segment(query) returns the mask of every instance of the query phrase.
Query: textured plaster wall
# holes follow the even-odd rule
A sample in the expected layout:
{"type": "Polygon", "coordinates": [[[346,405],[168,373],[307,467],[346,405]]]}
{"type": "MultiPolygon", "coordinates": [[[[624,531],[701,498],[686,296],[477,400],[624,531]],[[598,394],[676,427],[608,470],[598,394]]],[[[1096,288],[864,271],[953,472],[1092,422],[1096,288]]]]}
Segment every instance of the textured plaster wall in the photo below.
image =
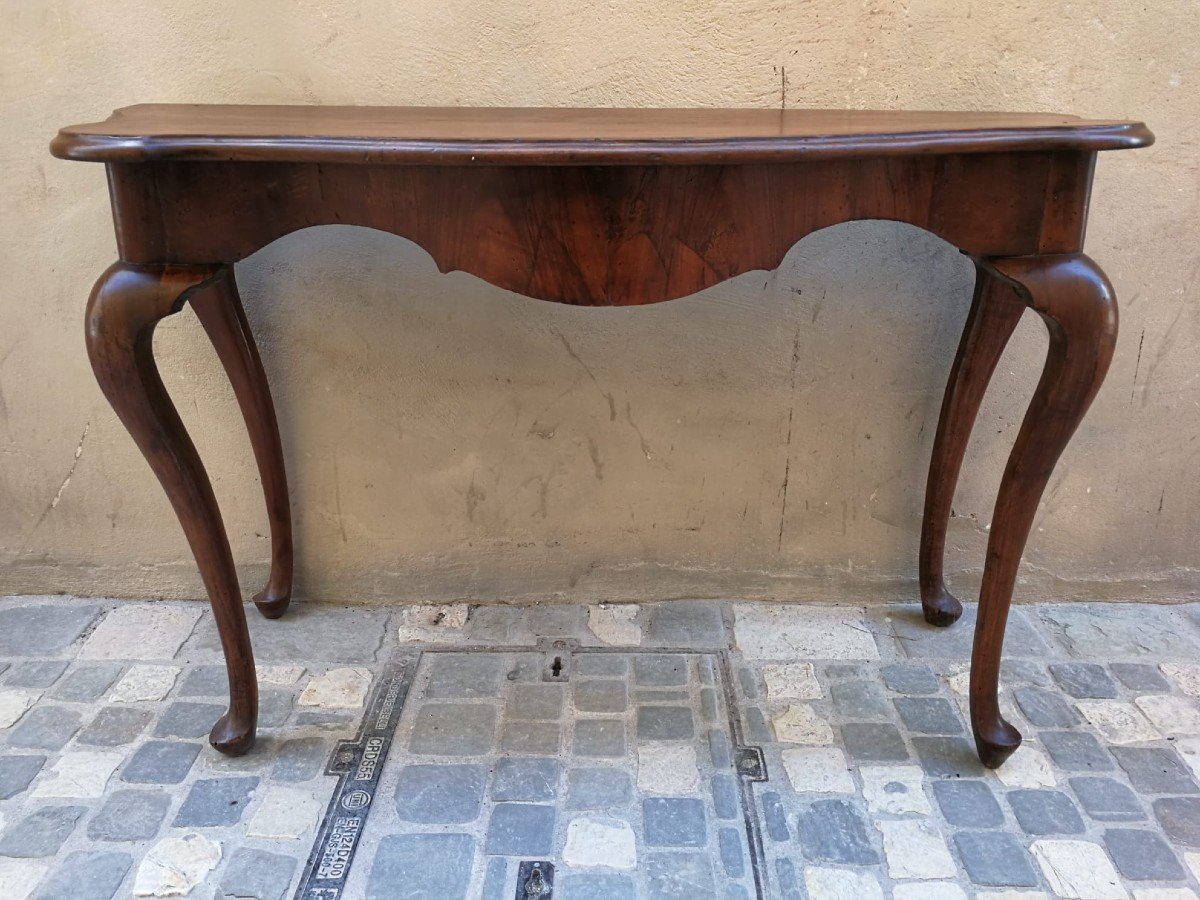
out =
{"type": "MultiPolygon", "coordinates": [[[[0,0],[0,556],[0,592],[200,596],[199,580],[165,497],[94,384],[82,345],[82,309],[93,278],[115,257],[102,167],[53,161],[45,148],[58,125],[101,118],[113,107],[139,101],[1020,109],[1146,119],[1159,136],[1155,148],[1100,157],[1087,250],[1107,268],[1122,300],[1122,333],[1107,384],[1048,488],[1026,558],[1019,598],[1194,598],[1199,591],[1200,331],[1200,7],[1195,0],[1136,2],[869,0],[862,2],[482,2],[478,0],[369,0],[88,2],[0,0]]],[[[258,333],[281,418],[296,516],[299,596],[355,602],[464,597],[488,601],[703,596],[882,599],[914,596],[923,483],[940,396],[969,300],[973,270],[952,248],[912,227],[857,222],[807,237],[775,272],[752,272],[691,298],[640,310],[580,310],[527,300],[460,274],[441,276],[423,250],[399,238],[349,227],[294,233],[237,267],[249,316],[258,333]]],[[[269,550],[256,472],[230,389],[196,321],[187,311],[161,326],[157,344],[166,379],[210,469],[247,590],[258,588],[269,550]]],[[[1028,316],[1001,364],[970,449],[949,541],[951,584],[974,595],[1000,471],[1044,357],[1044,330],[1028,316]]]]}

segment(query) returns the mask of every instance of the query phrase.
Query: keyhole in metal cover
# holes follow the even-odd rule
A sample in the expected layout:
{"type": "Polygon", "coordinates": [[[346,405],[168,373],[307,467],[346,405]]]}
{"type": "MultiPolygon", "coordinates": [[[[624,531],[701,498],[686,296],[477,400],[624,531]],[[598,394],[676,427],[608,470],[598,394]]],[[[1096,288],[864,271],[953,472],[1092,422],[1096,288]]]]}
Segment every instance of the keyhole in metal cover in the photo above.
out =
{"type": "Polygon", "coordinates": [[[554,677],[561,677],[563,666],[562,658],[556,656],[551,666],[551,672],[554,677]]]}
{"type": "MultiPolygon", "coordinates": [[[[542,895],[545,887],[540,868],[535,866],[532,871],[531,875],[524,887],[527,898],[535,898],[542,895]]],[[[555,666],[560,665],[561,660],[555,659],[555,666]]]]}

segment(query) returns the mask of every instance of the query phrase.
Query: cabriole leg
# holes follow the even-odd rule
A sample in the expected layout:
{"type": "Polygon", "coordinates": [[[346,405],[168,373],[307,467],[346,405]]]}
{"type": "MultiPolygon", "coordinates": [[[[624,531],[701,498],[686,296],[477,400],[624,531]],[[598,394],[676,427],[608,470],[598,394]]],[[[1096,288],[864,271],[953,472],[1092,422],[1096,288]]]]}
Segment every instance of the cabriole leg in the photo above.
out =
{"type": "Polygon", "coordinates": [[[160,481],[182,525],[206,587],[225,654],[230,689],[229,708],[213,727],[209,740],[216,749],[231,756],[245,753],[255,741],[258,697],[253,658],[239,586],[221,516],[202,462],[166,391],[153,358],[152,339],[157,322],[178,310],[190,292],[222,276],[223,269],[210,266],[135,266],[117,262],[102,275],[94,287],[86,310],[85,331],[88,353],[100,387],[160,481]]]}
{"type": "Polygon", "coordinates": [[[1020,298],[1045,320],[1050,337],[1047,361],[1007,463],[994,511],[983,578],[972,656],[970,694],[972,726],[979,755],[985,765],[995,769],[1018,748],[1022,736],[999,714],[998,680],[1005,625],[1021,557],[1041,497],[1056,462],[1091,403],[1107,371],[1116,341],[1118,318],[1116,300],[1110,283],[1097,265],[1083,253],[988,260],[980,263],[996,278],[1008,283],[1020,298]]]}
{"type": "Polygon", "coordinates": [[[946,588],[943,577],[945,541],[954,494],[968,440],[989,381],[1025,307],[1010,285],[993,277],[984,267],[978,265],[973,301],[946,387],[931,456],[919,553],[919,574],[922,610],[927,623],[941,627],[949,626],[961,616],[963,606],[946,588]]]}
{"type": "Polygon", "coordinates": [[[238,293],[232,268],[224,268],[219,276],[200,287],[189,296],[189,302],[207,333],[231,382],[249,434],[265,496],[271,537],[271,567],[267,586],[253,598],[260,613],[271,620],[282,616],[289,604],[292,589],[293,551],[289,497],[280,436],[272,399],[263,365],[238,293]]]}

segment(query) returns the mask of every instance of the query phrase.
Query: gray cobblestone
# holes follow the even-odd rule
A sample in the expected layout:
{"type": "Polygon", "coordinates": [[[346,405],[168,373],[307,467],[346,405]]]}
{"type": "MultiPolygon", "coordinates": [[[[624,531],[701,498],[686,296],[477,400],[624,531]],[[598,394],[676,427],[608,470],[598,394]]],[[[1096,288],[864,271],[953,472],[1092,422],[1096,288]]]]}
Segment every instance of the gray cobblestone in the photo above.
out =
{"type": "Polygon", "coordinates": [[[46,760],[46,756],[38,755],[6,753],[0,756],[0,800],[6,800],[25,791],[34,778],[42,768],[46,760]]]}
{"type": "Polygon", "coordinates": [[[399,772],[395,793],[397,814],[401,820],[424,824],[462,824],[478,819],[482,808],[487,772],[482,765],[424,765],[405,765],[399,772]]]}
{"type": "Polygon", "coordinates": [[[879,862],[879,855],[872,845],[867,826],[861,813],[853,804],[844,800],[820,800],[811,804],[800,816],[798,838],[808,859],[855,865],[873,865],[879,862]]]}
{"type": "Polygon", "coordinates": [[[208,734],[213,724],[224,712],[224,706],[186,701],[171,703],[162,714],[154,730],[154,737],[201,738],[208,734]]]}
{"type": "Polygon", "coordinates": [[[429,670],[430,674],[425,696],[430,699],[473,699],[496,697],[506,676],[504,658],[497,654],[437,653],[431,655],[429,670]]]}
{"type": "Polygon", "coordinates": [[[113,684],[123,667],[116,663],[98,662],[78,665],[56,684],[50,695],[59,699],[76,702],[89,702],[97,700],[113,684]]]}
{"type": "Polygon", "coordinates": [[[116,791],[109,796],[100,810],[87,826],[90,839],[102,841],[131,841],[146,840],[154,837],[166,816],[170,801],[169,794],[155,791],[126,789],[116,791]]]}
{"type": "Polygon", "coordinates": [[[657,687],[683,685],[688,682],[689,658],[678,654],[669,655],[641,655],[634,658],[634,680],[637,685],[657,687]]]}
{"type": "Polygon", "coordinates": [[[1186,875],[1177,857],[1160,835],[1144,829],[1108,829],[1103,836],[1103,842],[1122,876],[1128,879],[1138,881],[1154,880],[1159,881],[1184,879],[1186,875]]]}
{"type": "Polygon", "coordinates": [[[0,838],[0,857],[37,858],[54,856],[74,830],[77,823],[86,811],[83,806],[63,806],[44,807],[8,825],[0,838]]]}
{"type": "Polygon", "coordinates": [[[485,874],[482,900],[509,900],[507,893],[507,881],[508,869],[507,860],[502,857],[493,857],[488,862],[485,874]]]}
{"type": "Polygon", "coordinates": [[[1104,822],[1119,822],[1142,821],[1146,819],[1146,815],[1132,790],[1125,785],[1111,778],[1096,776],[1079,776],[1070,779],[1070,784],[1084,810],[1091,819],[1104,822]]]}
{"type": "Polygon", "coordinates": [[[782,900],[802,900],[806,896],[801,891],[794,865],[790,859],[782,858],[776,860],[776,871],[782,900]]]}
{"type": "Polygon", "coordinates": [[[426,703],[420,709],[410,742],[410,750],[417,754],[460,756],[480,755],[491,748],[496,727],[496,712],[493,707],[479,704],[451,703],[426,703]]]}
{"type": "Polygon", "coordinates": [[[596,653],[585,653],[577,654],[574,660],[575,675],[585,677],[623,677],[628,671],[628,657],[622,654],[596,653]]]}
{"type": "Polygon", "coordinates": [[[368,877],[365,900],[396,900],[396,885],[423,885],[427,897],[442,900],[466,900],[475,852],[475,842],[469,834],[419,834],[387,835],[381,840],[368,877]]]}
{"type": "Polygon", "coordinates": [[[1071,772],[1086,771],[1098,772],[1114,770],[1115,766],[1104,746],[1091,734],[1084,732],[1041,732],[1039,738],[1054,762],[1060,769],[1071,772]]]}
{"type": "Polygon", "coordinates": [[[298,861],[288,856],[266,852],[258,849],[242,848],[234,852],[220,880],[221,891],[229,898],[253,898],[257,900],[285,900],[298,861]]]}
{"type": "Polygon", "coordinates": [[[889,761],[905,761],[910,757],[899,731],[894,725],[879,723],[849,723],[842,726],[843,741],[848,755],[854,760],[878,762],[889,761]]]}
{"type": "Polygon", "coordinates": [[[45,604],[0,609],[0,657],[36,657],[52,655],[62,652],[84,633],[101,612],[100,607],[45,604]]]}
{"type": "Polygon", "coordinates": [[[926,774],[938,778],[977,777],[983,775],[984,771],[973,746],[966,738],[946,737],[925,737],[919,736],[912,739],[914,749],[926,774]]]}
{"type": "Polygon", "coordinates": [[[973,830],[955,833],[954,841],[963,864],[972,882],[978,885],[1000,887],[1036,887],[1039,883],[1039,878],[1025,849],[1008,833],[995,831],[979,832],[973,830]]]}
{"type": "Polygon", "coordinates": [[[558,684],[535,683],[514,685],[510,690],[505,713],[507,719],[522,721],[556,721],[562,716],[563,704],[563,687],[558,684]]]}
{"type": "Polygon", "coordinates": [[[768,835],[773,841],[782,842],[790,840],[791,836],[787,821],[786,811],[779,794],[772,791],[763,793],[762,800],[763,815],[768,835]]]}
{"type": "Polygon", "coordinates": [[[645,622],[643,642],[648,645],[662,645],[698,648],[718,648],[726,646],[728,642],[719,604],[705,601],[673,601],[656,604],[642,611],[645,622]]]}
{"type": "Polygon", "coordinates": [[[1157,748],[1113,747],[1111,751],[1121,768],[1125,770],[1134,789],[1141,793],[1152,794],[1198,794],[1200,790],[1184,765],[1175,753],[1169,750],[1157,748]]]}
{"type": "Polygon", "coordinates": [[[717,729],[709,729],[708,734],[708,744],[711,765],[716,769],[728,768],[732,764],[731,747],[730,740],[725,732],[717,729]]]}
{"type": "Polygon", "coordinates": [[[115,747],[130,743],[143,733],[153,717],[153,711],[148,709],[112,706],[102,708],[93,720],[80,733],[77,741],[81,744],[115,747]]]}
{"type": "Polygon", "coordinates": [[[491,792],[492,799],[496,801],[526,801],[533,802],[552,801],[556,798],[562,766],[558,760],[549,758],[505,758],[498,761],[494,771],[491,792]]]}
{"type": "Polygon", "coordinates": [[[1083,663],[1074,662],[1053,664],[1049,668],[1054,679],[1063,690],[1074,698],[1115,699],[1118,695],[1118,689],[1116,684],[1101,665],[1093,663],[1083,663]]]}
{"type": "Polygon", "coordinates": [[[10,732],[8,742],[10,746],[51,750],[59,750],[68,742],[78,729],[81,723],[81,715],[74,710],[52,706],[39,706],[30,710],[10,732]]]}
{"type": "Polygon", "coordinates": [[[932,788],[942,814],[951,825],[970,828],[988,828],[1001,826],[1004,821],[1003,812],[987,783],[975,780],[950,780],[933,780],[932,788]]]}
{"type": "Polygon", "coordinates": [[[578,756],[595,757],[619,757],[624,755],[626,746],[624,721],[619,719],[590,719],[576,721],[574,731],[574,751],[578,756]]]}
{"type": "Polygon", "coordinates": [[[519,722],[505,721],[501,735],[500,748],[506,752],[550,754],[560,752],[562,727],[557,723],[549,722],[519,722]]]}
{"type": "Polygon", "coordinates": [[[771,728],[767,723],[761,709],[755,705],[744,709],[744,716],[746,728],[746,735],[750,743],[760,744],[773,742],[775,737],[771,728]]]}
{"type": "Polygon", "coordinates": [[[280,745],[276,753],[272,773],[276,780],[291,782],[300,782],[312,779],[323,771],[330,753],[330,747],[326,740],[314,737],[287,740],[280,745]]]}
{"type": "Polygon", "coordinates": [[[707,823],[703,804],[699,799],[650,797],[643,800],[642,805],[643,832],[646,845],[654,847],[702,847],[707,843],[707,823]]]}
{"type": "Polygon", "coordinates": [[[739,813],[739,806],[736,787],[732,776],[727,773],[718,772],[711,777],[710,786],[715,813],[718,818],[727,820],[736,818],[739,813]]]}
{"type": "Polygon", "coordinates": [[[1170,685],[1155,666],[1144,663],[1111,663],[1109,667],[1112,673],[1125,688],[1139,693],[1148,692],[1170,692],[1170,685]]]}
{"type": "Polygon", "coordinates": [[[285,690],[265,689],[260,691],[259,728],[277,728],[284,725],[291,713],[293,702],[292,694],[285,690]]]}
{"type": "Polygon", "coordinates": [[[572,810],[585,810],[604,809],[628,804],[632,798],[632,787],[631,776],[623,769],[602,767],[571,768],[567,775],[567,784],[566,807],[572,810]]]}
{"type": "Polygon", "coordinates": [[[1074,708],[1065,701],[1059,694],[1045,689],[1027,687],[1018,689],[1013,693],[1022,712],[1032,725],[1041,728],[1068,728],[1080,724],[1081,718],[1074,708]]]}
{"type": "Polygon", "coordinates": [[[1072,801],[1062,792],[1050,790],[1014,790],[1007,793],[1007,799],[1018,822],[1025,832],[1031,835],[1070,835],[1083,834],[1085,827],[1082,818],[1072,801]]]}
{"type": "Polygon", "coordinates": [[[688,707],[660,706],[638,707],[636,725],[638,740],[689,740],[695,736],[695,725],[692,710],[688,707]]]}
{"type": "Polygon", "coordinates": [[[887,687],[894,692],[907,695],[925,695],[938,693],[939,682],[927,665],[914,663],[883,666],[880,673],[887,687]]]}
{"type": "Polygon", "coordinates": [[[115,896],[132,863],[131,854],[118,851],[79,851],[70,854],[55,867],[36,893],[36,900],[109,900],[115,896]]]}
{"type": "Polygon", "coordinates": [[[228,679],[225,665],[202,665],[191,669],[183,678],[178,691],[178,696],[187,698],[198,697],[224,697],[228,691],[228,679]]]}
{"type": "Polygon", "coordinates": [[[62,675],[69,665],[69,661],[52,659],[50,660],[34,660],[15,663],[8,672],[5,682],[7,686],[34,689],[45,689],[51,687],[62,675]]]}
{"type": "Polygon", "coordinates": [[[759,689],[757,676],[747,667],[740,667],[737,671],[738,683],[741,695],[746,699],[750,700],[754,700],[758,699],[759,693],[759,689]]]}
{"type": "Polygon", "coordinates": [[[1153,804],[1153,812],[1168,839],[1174,844],[1189,848],[1200,848],[1200,798],[1192,797],[1170,797],[1155,800],[1153,804]]]}
{"type": "Polygon", "coordinates": [[[721,828],[718,832],[718,844],[721,861],[726,874],[733,878],[739,878],[744,875],[745,869],[740,833],[732,828],[721,828]]]}
{"type": "Polygon", "coordinates": [[[486,853],[493,855],[517,856],[541,858],[550,852],[553,841],[555,817],[555,808],[551,806],[522,803],[499,803],[494,806],[488,824],[485,846],[486,853]]]}
{"type": "Polygon", "coordinates": [[[199,753],[201,748],[199,744],[156,741],[150,741],[140,747],[124,767],[121,776],[122,780],[132,783],[176,784],[183,781],[199,753]]]}
{"type": "Polygon", "coordinates": [[[565,900],[635,900],[634,885],[632,879],[625,875],[606,873],[567,873],[562,880],[562,892],[565,900]]]}
{"type": "Polygon", "coordinates": [[[686,900],[686,898],[715,897],[715,884],[710,861],[706,853],[676,852],[650,852],[645,862],[645,878],[650,900],[686,900]]]}
{"type": "Polygon", "coordinates": [[[963,726],[950,702],[944,698],[934,697],[899,697],[893,701],[906,728],[913,732],[925,734],[948,735],[955,735],[963,733],[963,726]]]}
{"type": "Polygon", "coordinates": [[[240,820],[259,781],[258,777],[247,776],[230,778],[202,779],[194,783],[173,821],[174,827],[208,827],[234,825],[240,820]]]}
{"type": "Polygon", "coordinates": [[[627,705],[626,683],[622,680],[610,679],[612,680],[590,680],[576,681],[573,685],[573,702],[576,709],[585,712],[616,713],[625,711],[627,705]]]}
{"type": "Polygon", "coordinates": [[[835,712],[844,719],[887,720],[892,719],[892,711],[882,688],[878,684],[863,680],[838,682],[831,686],[830,692],[835,712]]]}

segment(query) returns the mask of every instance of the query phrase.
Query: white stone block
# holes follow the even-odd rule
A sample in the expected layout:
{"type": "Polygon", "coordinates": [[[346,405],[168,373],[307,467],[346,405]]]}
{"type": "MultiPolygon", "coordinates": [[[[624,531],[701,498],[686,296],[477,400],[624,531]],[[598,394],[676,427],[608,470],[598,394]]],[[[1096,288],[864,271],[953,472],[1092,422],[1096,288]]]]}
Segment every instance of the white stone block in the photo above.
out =
{"type": "Polygon", "coordinates": [[[171,660],[193,631],[204,609],[200,603],[170,603],[160,602],[122,604],[108,613],[84,643],[79,655],[81,659],[171,660]]]}
{"type": "Polygon", "coordinates": [[[804,871],[805,883],[810,900],[883,900],[883,891],[877,879],[868,872],[859,872],[843,869],[808,867],[804,871]]]}
{"type": "Polygon", "coordinates": [[[301,693],[297,701],[298,705],[315,706],[326,708],[362,708],[370,687],[372,677],[369,670],[361,667],[346,667],[329,670],[313,677],[301,693]]]}
{"type": "Polygon", "coordinates": [[[780,742],[814,746],[827,746],[833,744],[833,732],[828,723],[823,719],[808,704],[797,704],[790,706],[771,720],[776,738],[780,742]]]}
{"type": "Polygon", "coordinates": [[[781,754],[784,769],[794,790],[799,793],[855,793],[855,785],[842,750],[833,747],[785,748],[781,754]]]}
{"type": "Polygon", "coordinates": [[[33,704],[37,698],[37,694],[18,689],[1,689],[0,694],[0,728],[8,728],[15,724],[33,704]]]}
{"type": "Polygon", "coordinates": [[[609,817],[589,816],[576,818],[569,823],[562,858],[568,866],[582,868],[605,868],[621,870],[631,870],[637,867],[636,841],[632,826],[627,822],[609,817]]]}
{"type": "Polygon", "coordinates": [[[863,794],[871,811],[877,813],[931,815],[933,810],[923,787],[924,779],[922,769],[917,766],[862,766],[858,772],[864,783],[863,794]]]}
{"type": "Polygon", "coordinates": [[[296,665],[257,665],[255,669],[257,679],[260,685],[290,685],[296,683],[304,673],[304,667],[296,665]]]}
{"type": "Polygon", "coordinates": [[[879,654],[873,635],[867,627],[863,608],[817,606],[806,604],[740,604],[735,606],[735,641],[746,659],[787,660],[820,659],[841,660],[879,660],[879,654]]]}
{"type": "Polygon", "coordinates": [[[415,605],[402,607],[399,614],[398,638],[401,643],[440,643],[454,640],[465,626],[469,617],[469,608],[467,604],[450,604],[415,605]]]}
{"type": "Polygon", "coordinates": [[[1154,726],[1131,704],[1123,701],[1104,699],[1076,700],[1077,707],[1087,720],[1100,731],[1107,742],[1115,744],[1125,744],[1156,740],[1162,736],[1154,726]]]}
{"type": "Polygon", "coordinates": [[[956,877],[957,869],[943,838],[933,822],[922,819],[905,819],[901,820],[877,820],[875,826],[882,833],[884,850],[889,876],[896,880],[915,879],[929,880],[956,877]]]}
{"type": "Polygon", "coordinates": [[[72,750],[63,753],[53,765],[41,774],[30,796],[41,798],[97,798],[103,795],[106,786],[113,773],[126,757],[124,753],[112,751],[94,751],[72,750]]]}
{"type": "Polygon", "coordinates": [[[1030,788],[1053,787],[1058,782],[1050,761],[1044,752],[1025,741],[1001,767],[993,772],[995,777],[1008,788],[1030,788]]]}
{"type": "Polygon", "coordinates": [[[1030,848],[1053,892],[1058,896],[1072,900],[1125,900],[1128,896],[1115,869],[1102,848],[1092,842],[1077,840],[1038,840],[1030,848]]]}
{"type": "Polygon", "coordinates": [[[27,900],[32,894],[35,888],[49,870],[49,863],[25,858],[0,857],[0,895],[6,900],[27,900]]]}
{"type": "Polygon", "coordinates": [[[618,646],[635,646],[640,645],[642,637],[641,627],[636,620],[639,610],[636,604],[602,604],[588,607],[588,626],[597,639],[606,644],[618,646]]]}
{"type": "Polygon", "coordinates": [[[262,802],[250,820],[247,829],[247,836],[270,839],[297,840],[316,828],[320,815],[329,798],[321,798],[313,790],[288,786],[276,785],[268,788],[262,802]]]}
{"type": "Polygon", "coordinates": [[[801,663],[769,664],[763,667],[762,672],[767,690],[767,696],[772,699],[800,699],[811,700],[822,699],[823,693],[811,663],[801,663]]]}
{"type": "Polygon", "coordinates": [[[110,702],[148,702],[162,700],[172,688],[181,670],[174,666],[139,664],[131,667],[110,691],[108,698],[110,702]]]}
{"type": "Polygon", "coordinates": [[[700,780],[696,749],[693,744],[656,742],[639,745],[637,749],[638,762],[637,781],[639,790],[648,794],[674,796],[694,793],[699,787],[700,780]]]}
{"type": "Polygon", "coordinates": [[[1162,733],[1193,736],[1200,736],[1200,711],[1193,700],[1172,695],[1160,694],[1147,694],[1134,699],[1135,704],[1152,724],[1156,728],[1162,733]]]}
{"type": "Polygon", "coordinates": [[[1194,697],[1200,698],[1200,664],[1192,663],[1161,663],[1160,670],[1177,685],[1181,691],[1194,697]]]}
{"type": "Polygon", "coordinates": [[[1197,895],[1192,890],[1185,888],[1142,888],[1133,890],[1133,900],[1197,900],[1197,895]]]}
{"type": "Polygon", "coordinates": [[[893,900],[967,900],[967,895],[958,885],[950,882],[922,882],[918,883],[899,884],[893,890],[893,900]]]}
{"type": "Polygon", "coordinates": [[[221,846],[198,833],[189,833],[181,836],[166,838],[152,847],[140,864],[135,877],[133,892],[134,897],[173,897],[184,896],[204,880],[207,875],[217,866],[221,858],[221,846]]]}

